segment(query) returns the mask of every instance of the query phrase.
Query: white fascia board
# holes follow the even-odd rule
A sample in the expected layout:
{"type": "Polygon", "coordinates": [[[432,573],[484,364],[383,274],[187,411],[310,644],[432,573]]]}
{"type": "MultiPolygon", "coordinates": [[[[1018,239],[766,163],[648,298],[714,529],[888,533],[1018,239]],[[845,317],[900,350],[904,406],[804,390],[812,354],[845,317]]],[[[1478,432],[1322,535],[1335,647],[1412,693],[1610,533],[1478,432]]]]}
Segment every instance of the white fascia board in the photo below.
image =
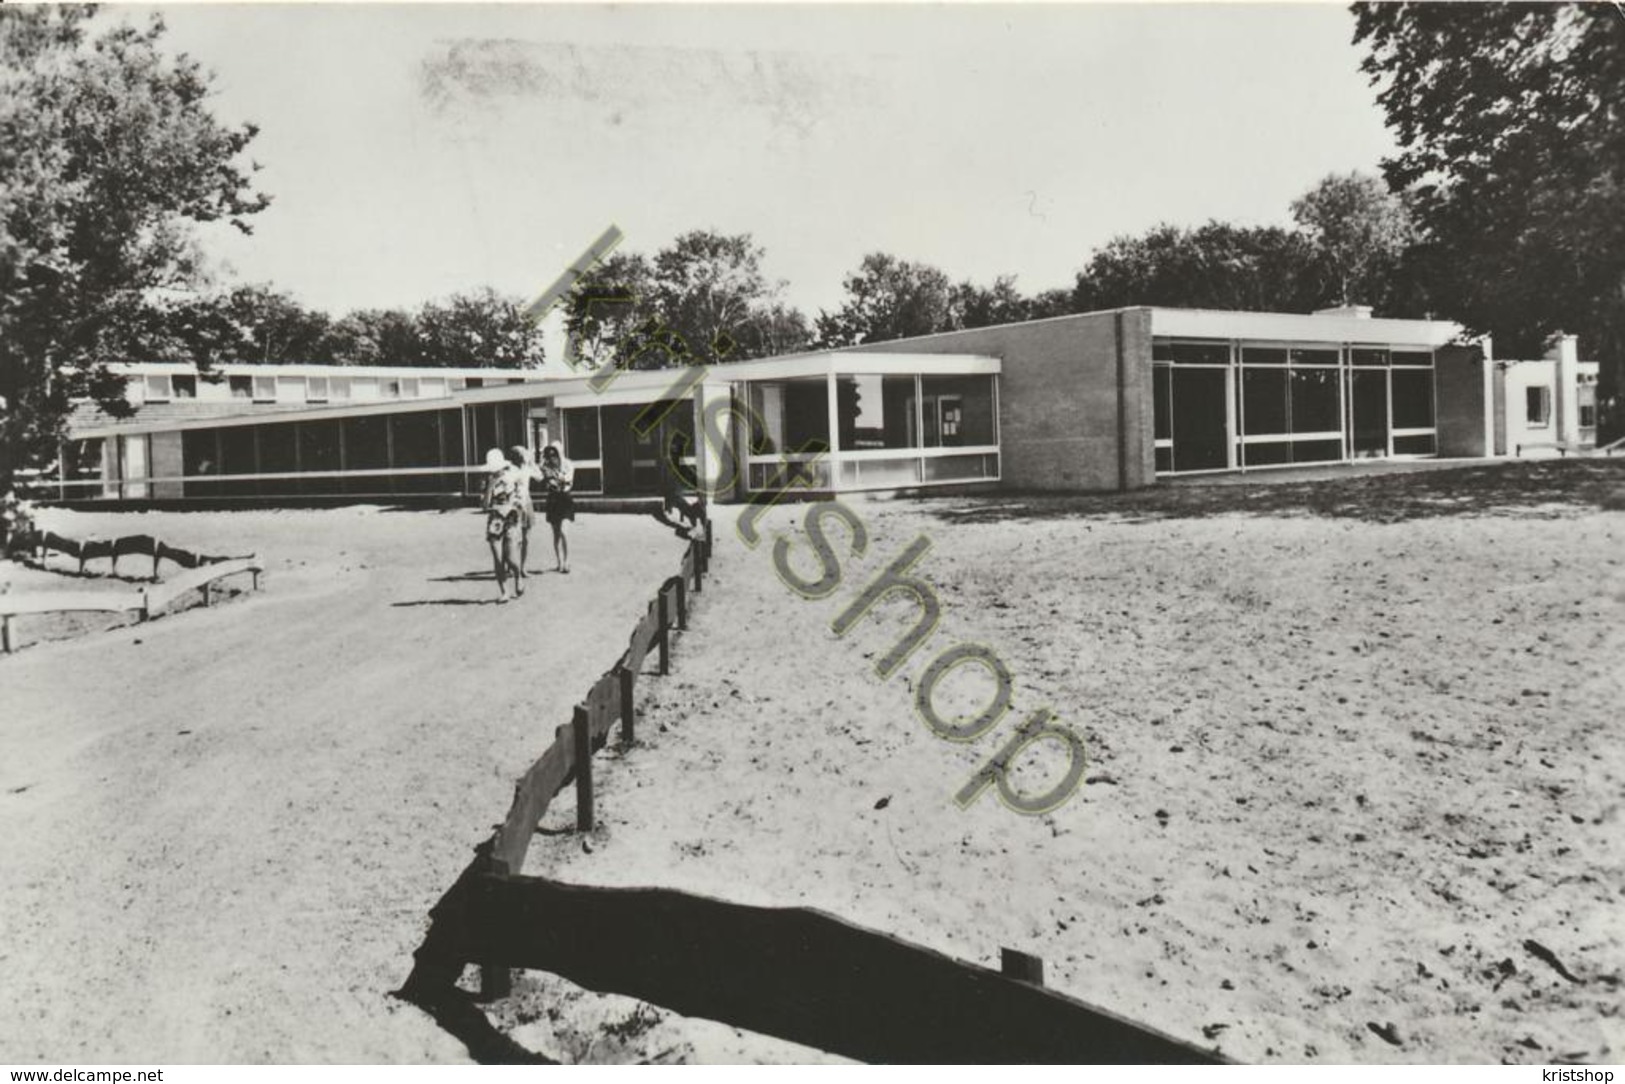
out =
{"type": "Polygon", "coordinates": [[[401,379],[418,378],[470,378],[503,379],[519,377],[529,382],[541,382],[552,378],[538,370],[393,366],[357,366],[302,364],[271,365],[254,363],[224,362],[211,366],[209,374],[198,374],[197,368],[189,363],[151,362],[119,362],[108,365],[111,371],[128,376],[197,374],[204,379],[220,376],[348,377],[401,379]]]}
{"type": "Polygon", "coordinates": [[[1001,359],[987,355],[942,353],[863,352],[862,348],[844,348],[840,350],[763,359],[712,366],[707,372],[710,379],[730,382],[789,379],[837,374],[903,375],[957,375],[996,374],[1001,371],[1001,359]]]}
{"type": "Polygon", "coordinates": [[[1154,337],[1233,340],[1281,343],[1342,343],[1435,348],[1464,340],[1462,327],[1455,322],[1318,315],[1162,308],[1151,308],[1151,330],[1154,337]]]}
{"type": "Polygon", "coordinates": [[[108,425],[88,427],[69,431],[69,439],[76,439],[174,432],[188,430],[329,420],[360,416],[455,409],[463,405],[458,397],[438,397],[426,399],[394,400],[357,405],[313,406],[301,409],[269,410],[256,413],[221,414],[143,423],[137,418],[108,425]]]}

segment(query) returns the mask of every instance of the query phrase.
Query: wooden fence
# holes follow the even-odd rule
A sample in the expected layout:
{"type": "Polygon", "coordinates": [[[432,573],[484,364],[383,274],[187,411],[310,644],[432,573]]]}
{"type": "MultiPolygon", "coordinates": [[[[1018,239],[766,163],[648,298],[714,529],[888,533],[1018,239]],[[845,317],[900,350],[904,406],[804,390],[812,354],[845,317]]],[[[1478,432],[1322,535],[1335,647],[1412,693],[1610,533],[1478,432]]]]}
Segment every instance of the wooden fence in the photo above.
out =
{"type": "Polygon", "coordinates": [[[1001,974],[810,909],[756,908],[666,889],[593,889],[521,874],[531,840],[554,795],[574,783],[578,830],[590,830],[595,820],[592,757],[618,725],[624,743],[635,740],[635,690],[653,652],[658,675],[670,672],[670,633],[687,627],[690,591],[701,593],[713,542],[709,520],[703,537],[691,540],[678,575],[662,583],[617,663],[596,681],[548,748],[517,783],[508,815],[430,912],[430,927],[398,996],[426,1010],[481,1062],[546,1061],[500,1033],[457,985],[467,964],[480,966],[480,999],[505,998],[511,991],[511,968],[543,969],[595,990],[625,994],[681,1013],[715,1020],[868,1062],[1213,1063],[1225,1060],[1216,1054],[1042,987],[1042,961],[1006,949],[1001,974]]]}
{"type": "Polygon", "coordinates": [[[150,557],[152,561],[151,581],[158,582],[161,561],[167,559],[181,568],[195,569],[207,564],[223,562],[231,558],[200,554],[168,545],[150,535],[136,535],[110,539],[73,540],[45,530],[8,542],[10,549],[26,551],[43,563],[45,556],[53,552],[77,559],[79,573],[84,574],[87,562],[110,557],[112,574],[117,575],[119,562],[122,557],[133,555],[150,557]]]}
{"type": "Polygon", "coordinates": [[[14,619],[26,615],[75,612],[138,613],[144,621],[170,607],[176,600],[196,589],[204,606],[211,605],[214,584],[225,577],[247,573],[257,591],[264,566],[255,555],[233,558],[203,555],[168,546],[148,535],[139,535],[110,540],[77,541],[44,531],[24,540],[24,547],[41,559],[45,553],[57,552],[78,558],[81,574],[87,561],[104,557],[111,557],[115,575],[119,557],[133,553],[152,556],[154,584],[137,590],[104,588],[92,590],[0,592],[0,650],[8,654],[14,650],[14,619]],[[187,571],[162,583],[156,581],[160,561],[166,557],[187,571]]]}

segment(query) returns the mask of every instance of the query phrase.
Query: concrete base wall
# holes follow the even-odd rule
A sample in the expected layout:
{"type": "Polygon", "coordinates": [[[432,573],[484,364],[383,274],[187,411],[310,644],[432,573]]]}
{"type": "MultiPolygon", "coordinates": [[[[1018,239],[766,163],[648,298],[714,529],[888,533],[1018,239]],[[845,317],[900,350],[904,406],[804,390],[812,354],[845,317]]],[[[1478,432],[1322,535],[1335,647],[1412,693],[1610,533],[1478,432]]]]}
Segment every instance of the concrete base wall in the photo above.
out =
{"type": "Polygon", "coordinates": [[[1155,481],[1150,309],[1137,308],[942,334],[850,348],[855,352],[976,354],[999,357],[1003,363],[998,385],[1002,488],[1049,490],[1117,490],[1143,487],[1155,481]]]}

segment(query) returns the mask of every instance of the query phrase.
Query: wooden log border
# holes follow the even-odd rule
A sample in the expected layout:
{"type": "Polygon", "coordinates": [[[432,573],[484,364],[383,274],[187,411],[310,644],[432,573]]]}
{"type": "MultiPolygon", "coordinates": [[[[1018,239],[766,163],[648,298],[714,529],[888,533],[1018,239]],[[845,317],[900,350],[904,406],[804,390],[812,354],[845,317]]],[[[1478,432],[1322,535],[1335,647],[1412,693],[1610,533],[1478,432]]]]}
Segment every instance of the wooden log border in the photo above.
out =
{"type": "Polygon", "coordinates": [[[592,830],[596,807],[590,759],[618,725],[626,746],[634,739],[636,686],[650,651],[658,648],[659,674],[669,672],[671,631],[687,627],[690,589],[699,595],[710,566],[713,527],[707,518],[702,536],[691,539],[677,574],[661,584],[619,660],[594,683],[541,756],[518,781],[507,816],[430,913],[430,926],[398,997],[427,1011],[481,1063],[544,1062],[497,1030],[457,983],[468,964],[479,966],[481,999],[506,997],[514,968],[544,969],[590,989],[624,994],[671,1009],[873,1063],[1214,1063],[1226,1060],[1217,1054],[1043,987],[1042,960],[1006,949],[1003,975],[810,909],[753,907],[661,888],[608,889],[574,886],[522,874],[531,839],[554,796],[575,783],[578,831],[592,830]]]}

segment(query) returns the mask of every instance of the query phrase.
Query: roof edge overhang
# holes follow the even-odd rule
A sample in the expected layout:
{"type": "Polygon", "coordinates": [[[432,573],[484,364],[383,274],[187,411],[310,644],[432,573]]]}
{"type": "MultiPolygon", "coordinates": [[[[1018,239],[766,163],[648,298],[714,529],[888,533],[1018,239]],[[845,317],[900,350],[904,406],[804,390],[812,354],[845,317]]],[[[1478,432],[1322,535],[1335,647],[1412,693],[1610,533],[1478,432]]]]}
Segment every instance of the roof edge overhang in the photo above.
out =
{"type": "Polygon", "coordinates": [[[1151,307],[1151,330],[1154,337],[1238,340],[1290,343],[1342,343],[1436,348],[1454,343],[1469,342],[1461,325],[1448,321],[1343,316],[1151,307]]]}

